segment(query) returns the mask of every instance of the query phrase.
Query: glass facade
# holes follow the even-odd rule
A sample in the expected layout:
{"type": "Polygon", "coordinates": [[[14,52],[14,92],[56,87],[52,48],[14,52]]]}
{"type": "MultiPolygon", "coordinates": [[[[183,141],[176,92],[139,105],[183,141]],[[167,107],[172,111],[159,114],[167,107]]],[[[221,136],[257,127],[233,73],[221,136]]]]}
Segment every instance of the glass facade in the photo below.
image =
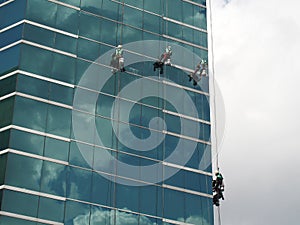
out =
{"type": "Polygon", "coordinates": [[[39,225],[46,224],[85,225],[165,225],[180,224],[213,225],[211,149],[210,132],[209,79],[206,75],[195,85],[189,81],[188,74],[195,69],[200,59],[208,59],[206,0],[0,0],[0,225],[39,225]],[[126,71],[113,74],[107,60],[118,44],[123,44],[126,71]],[[164,51],[167,44],[173,47],[172,66],[164,66],[163,73],[153,70],[153,63],[164,51]],[[141,58],[129,64],[130,59],[141,58]],[[150,50],[153,43],[159,45],[150,50]],[[137,84],[132,89],[130,84],[137,84]],[[104,79],[103,86],[99,86],[104,79]]]}

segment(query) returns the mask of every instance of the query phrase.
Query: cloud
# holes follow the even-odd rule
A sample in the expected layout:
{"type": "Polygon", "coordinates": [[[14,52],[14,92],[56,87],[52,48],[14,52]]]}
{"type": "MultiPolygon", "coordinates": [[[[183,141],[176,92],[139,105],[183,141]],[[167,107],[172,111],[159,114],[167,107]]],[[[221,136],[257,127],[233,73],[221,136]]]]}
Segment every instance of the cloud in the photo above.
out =
{"type": "Polygon", "coordinates": [[[284,2],[267,0],[263,1],[255,0],[250,1],[242,0],[233,0],[225,4],[224,0],[212,1],[213,7],[213,28],[216,71],[216,76],[225,101],[227,130],[221,151],[220,160],[221,169],[224,173],[226,185],[225,201],[222,205],[222,217],[224,225],[238,225],[289,224],[293,225],[299,223],[297,214],[299,197],[289,194],[300,182],[295,179],[300,173],[296,166],[299,162],[300,155],[298,137],[300,122],[298,118],[300,111],[299,103],[300,99],[298,92],[300,80],[299,74],[300,68],[298,61],[298,49],[300,49],[300,20],[297,11],[300,6],[300,2],[293,0],[288,0],[284,2]]]}

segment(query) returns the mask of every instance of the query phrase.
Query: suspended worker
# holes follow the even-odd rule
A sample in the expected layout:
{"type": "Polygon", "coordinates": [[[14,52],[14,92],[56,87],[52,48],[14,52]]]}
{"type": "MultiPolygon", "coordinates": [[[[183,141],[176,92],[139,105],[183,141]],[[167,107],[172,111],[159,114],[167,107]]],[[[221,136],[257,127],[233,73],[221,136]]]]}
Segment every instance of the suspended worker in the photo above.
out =
{"type": "Polygon", "coordinates": [[[124,64],[124,60],[123,53],[122,45],[118,45],[115,50],[116,51],[112,54],[112,58],[110,64],[113,67],[112,72],[115,73],[118,71],[125,72],[124,64]]]}
{"type": "Polygon", "coordinates": [[[163,66],[164,64],[169,65],[171,65],[171,58],[172,52],[171,47],[170,45],[166,47],[165,52],[161,55],[160,59],[153,64],[154,66],[154,71],[159,68],[160,70],[160,74],[163,74],[163,66]]]}
{"type": "Polygon", "coordinates": [[[219,206],[220,204],[219,199],[225,200],[224,199],[223,193],[224,189],[224,185],[223,178],[222,174],[218,171],[216,171],[215,174],[216,178],[212,183],[212,188],[214,193],[213,197],[213,201],[214,205],[219,206]]]}
{"type": "Polygon", "coordinates": [[[196,86],[198,81],[200,81],[202,76],[207,76],[207,66],[208,68],[206,60],[201,59],[199,63],[197,64],[196,68],[193,72],[188,75],[189,76],[189,80],[190,82],[193,78],[193,85],[196,86]],[[200,78],[196,75],[198,71],[200,71],[199,74],[200,74],[200,78]]]}

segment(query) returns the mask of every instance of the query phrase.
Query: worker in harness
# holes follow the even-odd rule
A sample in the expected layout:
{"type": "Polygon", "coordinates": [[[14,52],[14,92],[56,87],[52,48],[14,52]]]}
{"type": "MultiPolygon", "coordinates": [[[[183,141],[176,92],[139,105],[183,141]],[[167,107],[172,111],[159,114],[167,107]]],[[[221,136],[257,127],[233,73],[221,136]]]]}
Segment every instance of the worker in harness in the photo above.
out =
{"type": "Polygon", "coordinates": [[[115,73],[118,71],[125,72],[124,64],[124,60],[123,53],[122,45],[118,45],[115,50],[116,51],[112,54],[112,58],[110,64],[113,67],[112,72],[115,73]]]}
{"type": "Polygon", "coordinates": [[[201,59],[199,63],[197,64],[196,68],[193,73],[188,74],[189,80],[190,82],[193,78],[193,85],[196,86],[198,81],[200,81],[202,76],[207,76],[207,64],[206,60],[201,59]],[[196,75],[199,70],[200,77],[199,77],[196,75]]]}
{"type": "Polygon", "coordinates": [[[220,204],[219,199],[225,200],[224,199],[223,193],[224,189],[224,185],[223,178],[222,174],[218,171],[216,171],[215,174],[216,178],[212,183],[212,188],[214,193],[213,197],[213,201],[214,205],[219,206],[220,204]]]}
{"type": "Polygon", "coordinates": [[[163,66],[164,64],[169,65],[171,65],[171,57],[172,53],[171,46],[167,46],[164,53],[161,56],[158,61],[156,61],[153,65],[154,67],[154,71],[156,71],[156,69],[160,69],[160,74],[163,74],[163,66]]]}

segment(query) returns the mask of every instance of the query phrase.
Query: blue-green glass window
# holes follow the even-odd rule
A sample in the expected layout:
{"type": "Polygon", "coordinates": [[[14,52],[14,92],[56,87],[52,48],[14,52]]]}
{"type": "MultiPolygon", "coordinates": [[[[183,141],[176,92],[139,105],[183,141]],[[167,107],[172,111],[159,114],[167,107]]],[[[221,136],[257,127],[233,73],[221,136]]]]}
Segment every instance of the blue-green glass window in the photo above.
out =
{"type": "Polygon", "coordinates": [[[3,109],[1,110],[0,111],[0,127],[4,127],[8,125],[12,124],[13,115],[14,105],[14,97],[10,97],[10,98],[5,99],[1,101],[0,102],[0,109],[3,109]]]}
{"type": "Polygon", "coordinates": [[[90,212],[90,205],[85,204],[77,202],[67,200],[66,203],[65,211],[65,215],[64,224],[67,225],[88,224],[89,224],[90,212]]]}
{"type": "Polygon", "coordinates": [[[61,103],[69,105],[72,105],[73,101],[73,90],[72,88],[61,85],[60,85],[53,83],[49,83],[49,100],[50,100],[61,103]]]}
{"type": "Polygon", "coordinates": [[[21,57],[20,68],[23,70],[41,75],[47,76],[50,72],[52,68],[52,52],[35,47],[26,45],[22,45],[22,52],[21,57]]]}
{"type": "Polygon", "coordinates": [[[107,20],[103,19],[101,23],[101,40],[99,41],[106,43],[106,44],[110,44],[114,46],[115,46],[118,44],[117,41],[118,35],[119,37],[118,25],[117,23],[107,20]]]}
{"type": "Polygon", "coordinates": [[[57,28],[71,33],[76,34],[78,33],[78,28],[79,14],[77,10],[63,6],[59,5],[58,4],[56,22],[56,26],[57,28]]]}
{"type": "Polygon", "coordinates": [[[88,60],[95,61],[100,55],[100,46],[98,43],[90,41],[85,39],[79,38],[78,41],[78,46],[77,53],[78,57],[80,57],[88,60]]]}
{"type": "Polygon", "coordinates": [[[137,7],[141,9],[143,8],[143,0],[138,1],[134,0],[124,0],[124,3],[129,5],[137,7]]]}
{"type": "Polygon", "coordinates": [[[5,130],[7,131],[0,132],[0,150],[7,149],[10,145],[9,146],[10,136],[10,130],[5,130]]]}
{"type": "Polygon", "coordinates": [[[8,185],[17,186],[15,187],[20,187],[37,191],[41,190],[40,189],[41,170],[42,166],[42,160],[40,160],[23,156],[21,156],[13,154],[9,154],[8,157],[7,164],[7,168],[5,182],[8,185]]]}
{"type": "Polygon", "coordinates": [[[75,73],[76,71],[75,78],[75,84],[77,85],[87,69],[91,64],[91,62],[87,62],[87,61],[77,58],[76,61],[76,68],[75,73]]]}
{"type": "Polygon", "coordinates": [[[0,57],[1,64],[0,65],[0,75],[5,74],[16,69],[19,65],[21,45],[17,45],[15,46],[14,46],[1,52],[0,57]]]}
{"type": "Polygon", "coordinates": [[[49,1],[33,0],[28,0],[27,2],[26,19],[27,19],[46,25],[53,27],[55,27],[55,23],[57,12],[57,4],[54,3],[49,1]]]}
{"type": "Polygon", "coordinates": [[[140,195],[140,206],[139,212],[150,215],[157,216],[161,216],[162,214],[162,188],[157,186],[148,185],[146,186],[141,186],[139,195],[140,195]]]}
{"type": "Polygon", "coordinates": [[[38,204],[38,196],[31,195],[23,193],[16,192],[14,191],[5,190],[3,194],[2,209],[2,210],[7,212],[19,214],[27,216],[35,217],[37,216],[38,204]]]}
{"type": "Polygon", "coordinates": [[[173,19],[180,21],[182,21],[182,1],[180,0],[167,0],[166,3],[166,16],[173,19]]]}
{"type": "Polygon", "coordinates": [[[70,137],[71,117],[71,110],[64,108],[52,105],[49,105],[48,108],[47,121],[47,125],[46,132],[49,133],[69,138],[70,137]]]}
{"type": "MultiPolygon", "coordinates": [[[[144,12],[143,25],[143,29],[153,32],[158,33],[158,34],[161,33],[162,25],[162,21],[161,17],[151,14],[144,12]]],[[[153,5],[155,5],[154,3],[153,5]]]]}
{"type": "MultiPolygon", "coordinates": [[[[98,117],[96,117],[97,134],[95,135],[99,135],[100,138],[104,147],[113,148],[115,148],[116,142],[116,140],[114,132],[112,128],[112,121],[104,118],[98,117]]],[[[99,144],[100,146],[100,142],[95,144],[99,144]]]]}
{"type": "Polygon", "coordinates": [[[59,33],[56,33],[55,36],[55,43],[54,48],[64,51],[69,53],[76,54],[77,46],[77,39],[72,37],[67,36],[59,33]]]}
{"type": "Polygon", "coordinates": [[[115,98],[111,96],[100,94],[99,95],[97,101],[96,110],[96,114],[110,118],[111,116],[112,105],[115,100],[115,98]]]}
{"type": "Polygon", "coordinates": [[[116,211],[116,224],[128,225],[133,224],[139,224],[139,215],[131,213],[129,213],[121,211],[116,211]]]}
{"type": "Polygon", "coordinates": [[[30,133],[29,133],[22,131],[12,129],[11,131],[10,140],[10,147],[13,149],[19,150],[39,155],[43,155],[43,153],[45,138],[46,137],[38,135],[30,133]]]}
{"type": "Polygon", "coordinates": [[[123,34],[122,39],[124,44],[126,43],[135,42],[133,41],[138,41],[142,40],[142,36],[143,32],[144,31],[140,30],[127,26],[124,25],[123,28],[123,34]]]}
{"type": "Polygon", "coordinates": [[[3,96],[10,93],[15,91],[16,89],[16,84],[17,76],[15,75],[13,76],[11,76],[0,81],[0,96],[3,96]]]}
{"type": "Polygon", "coordinates": [[[178,143],[179,139],[179,138],[174,136],[168,135],[165,136],[164,145],[164,158],[167,158],[175,149],[178,143]]]}
{"type": "Polygon", "coordinates": [[[178,171],[178,168],[176,168],[165,166],[164,169],[164,173],[167,174],[175,174],[163,182],[165,183],[165,184],[173,186],[178,187],[184,188],[185,175],[185,171],[184,170],[180,170],[178,171]],[[178,172],[176,172],[177,170],[178,172]]]}
{"type": "Polygon", "coordinates": [[[100,171],[112,174],[115,174],[116,168],[116,161],[114,160],[116,157],[116,153],[113,151],[108,150],[103,148],[97,147],[95,147],[94,152],[94,156],[93,169],[97,171],[100,171]]]}
{"type": "Polygon", "coordinates": [[[178,133],[176,134],[181,134],[181,119],[177,116],[171,115],[166,113],[165,116],[166,127],[163,129],[166,129],[171,132],[178,133]]]}
{"type": "Polygon", "coordinates": [[[165,188],[164,189],[164,214],[163,212],[164,217],[175,220],[181,220],[185,217],[184,213],[185,211],[184,196],[184,192],[177,191],[165,188]]]}
{"type": "Polygon", "coordinates": [[[100,40],[100,20],[98,17],[82,12],[80,14],[80,18],[79,35],[81,36],[95,40],[100,40]]]}
{"type": "Polygon", "coordinates": [[[23,35],[24,39],[40,44],[50,47],[54,47],[55,33],[55,32],[28,24],[25,24],[24,27],[23,35]]]}
{"type": "Polygon", "coordinates": [[[122,9],[121,5],[115,2],[108,0],[103,0],[101,10],[100,15],[117,21],[120,21],[122,16],[122,9]]]}
{"type": "Polygon", "coordinates": [[[101,15],[102,0],[90,0],[86,1],[81,1],[81,9],[87,12],[90,12],[96,14],[101,15]]]}
{"type": "Polygon", "coordinates": [[[15,23],[23,19],[24,19],[26,5],[26,1],[13,1],[3,7],[0,8],[0,30],[7,26],[15,23]],[[10,13],[13,12],[15,13],[10,13]]]}
{"type": "Polygon", "coordinates": [[[199,157],[199,160],[203,163],[199,164],[199,169],[202,170],[209,172],[213,171],[212,170],[212,163],[210,163],[212,159],[211,153],[211,147],[210,145],[206,145],[201,143],[198,143],[197,149],[198,149],[200,159],[199,157]],[[205,162],[207,163],[204,163],[205,162]]]}
{"type": "Polygon", "coordinates": [[[165,26],[165,31],[167,35],[180,39],[182,39],[182,32],[183,26],[175,23],[166,21],[165,26]]]}
{"type": "Polygon", "coordinates": [[[192,0],[192,1],[200,4],[205,6],[206,4],[206,0],[192,0]]]}
{"type": "Polygon", "coordinates": [[[40,197],[39,203],[38,214],[38,218],[48,220],[59,222],[63,222],[64,216],[64,203],[65,202],[56,200],[43,197],[40,197]]]}
{"type": "MultiPolygon", "coordinates": [[[[137,10],[137,9],[126,6],[124,6],[124,12],[123,21],[125,24],[140,28],[142,28],[143,12],[141,10],[137,10]]],[[[137,2],[139,1],[134,1],[137,2]]]]}
{"type": "Polygon", "coordinates": [[[70,152],[69,161],[71,165],[73,165],[85,168],[91,168],[91,166],[93,162],[93,149],[95,148],[90,145],[83,144],[78,142],[73,142],[73,140],[70,144],[70,152]]]}
{"type": "Polygon", "coordinates": [[[204,211],[202,207],[201,201],[203,197],[195,195],[189,194],[190,193],[185,193],[185,221],[186,223],[197,224],[204,224],[205,222],[202,213],[204,211]]]}
{"type": "MultiPolygon", "coordinates": [[[[133,211],[138,212],[139,208],[139,187],[137,186],[129,186],[120,184],[118,181],[120,179],[120,182],[122,179],[124,183],[124,179],[119,178],[116,178],[116,207],[122,209],[132,210],[133,211]]],[[[130,181],[128,180],[129,183],[132,182],[134,183],[134,181],[130,181]]]]}
{"type": "Polygon", "coordinates": [[[162,11],[162,1],[160,0],[156,0],[155,3],[156,4],[153,4],[153,0],[144,0],[144,10],[146,10],[160,15],[162,11]]]}
{"type": "MultiPolygon", "coordinates": [[[[107,178],[96,172],[93,172],[92,179],[92,191],[91,189],[92,198],[91,198],[93,203],[99,204],[107,206],[113,206],[114,188],[114,183],[111,181],[107,179],[107,178]]],[[[104,175],[107,176],[109,175],[104,175]]]]}
{"type": "Polygon", "coordinates": [[[17,91],[27,94],[39,97],[46,99],[48,99],[49,93],[49,82],[47,82],[43,80],[38,79],[23,75],[19,74],[17,80],[18,80],[17,85],[17,91]]]}
{"type": "Polygon", "coordinates": [[[70,167],[68,172],[67,179],[67,197],[70,198],[85,201],[90,201],[91,199],[91,195],[92,185],[91,180],[92,182],[92,172],[81,169],[80,168],[70,167]]]}
{"type": "Polygon", "coordinates": [[[113,113],[119,113],[116,115],[119,115],[119,120],[123,122],[128,122],[134,124],[139,125],[141,121],[141,105],[137,104],[132,105],[132,103],[125,100],[120,99],[118,104],[114,110],[113,108],[113,113]],[[129,112],[129,119],[126,115],[126,112],[129,112]]]}
{"type": "Polygon", "coordinates": [[[68,4],[72,5],[73,6],[79,7],[80,5],[80,0],[60,0],[60,1],[65,3],[68,4]]]}
{"type": "Polygon", "coordinates": [[[76,59],[71,57],[55,53],[54,52],[52,71],[51,77],[58,80],[73,84],[74,83],[75,75],[75,69],[76,59]],[[67,67],[65,66],[68,65],[67,67]]]}
{"type": "Polygon", "coordinates": [[[36,222],[32,222],[27,220],[18,219],[10,217],[2,216],[0,216],[0,225],[21,225],[19,224],[26,225],[37,225],[36,222]]]}
{"type": "Polygon", "coordinates": [[[6,31],[2,32],[1,31],[0,40],[0,48],[1,48],[8,45],[13,43],[21,39],[22,37],[23,25],[19,25],[19,26],[14,27],[6,31]]]}
{"type": "MultiPolygon", "coordinates": [[[[113,225],[114,223],[114,217],[115,211],[111,209],[107,209],[103,207],[93,206],[91,206],[91,212],[90,221],[90,225],[103,225],[101,224],[106,225],[113,225]]],[[[125,225],[124,223],[120,223],[123,225],[123,224],[125,225]]]]}
{"type": "Polygon", "coordinates": [[[60,160],[66,161],[68,160],[69,144],[69,143],[64,141],[47,137],[46,136],[45,145],[44,156],[60,160]]]}
{"type": "Polygon", "coordinates": [[[6,163],[7,161],[7,155],[1,155],[0,158],[0,185],[3,185],[5,180],[6,163]]]}

